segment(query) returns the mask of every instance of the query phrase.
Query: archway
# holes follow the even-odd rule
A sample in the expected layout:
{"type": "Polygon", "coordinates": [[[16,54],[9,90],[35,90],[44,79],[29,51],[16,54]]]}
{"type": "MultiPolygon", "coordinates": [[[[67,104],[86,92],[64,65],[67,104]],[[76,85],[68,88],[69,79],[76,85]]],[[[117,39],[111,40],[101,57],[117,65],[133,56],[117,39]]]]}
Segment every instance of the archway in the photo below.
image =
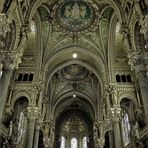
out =
{"type": "Polygon", "coordinates": [[[54,147],[56,148],[60,148],[61,144],[61,137],[65,137],[65,146],[72,147],[72,140],[74,139],[76,140],[75,147],[79,147],[82,146],[83,138],[86,137],[87,139],[87,148],[91,148],[94,147],[93,136],[93,123],[92,119],[90,119],[89,115],[88,115],[83,111],[80,109],[78,104],[74,102],[74,103],[71,104],[70,109],[67,110],[62,113],[59,116],[56,121],[55,128],[55,136],[54,147]]]}

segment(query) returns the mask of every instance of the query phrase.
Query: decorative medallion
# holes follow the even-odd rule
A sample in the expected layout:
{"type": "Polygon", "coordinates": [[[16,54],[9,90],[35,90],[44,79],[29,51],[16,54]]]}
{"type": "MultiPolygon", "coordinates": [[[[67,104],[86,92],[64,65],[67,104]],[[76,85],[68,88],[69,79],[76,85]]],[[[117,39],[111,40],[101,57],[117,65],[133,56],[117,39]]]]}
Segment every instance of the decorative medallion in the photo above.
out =
{"type": "Polygon", "coordinates": [[[61,74],[62,78],[63,78],[70,81],[81,81],[87,78],[88,78],[89,74],[89,71],[84,67],[80,65],[76,64],[73,64],[65,67],[61,70],[61,74]]]}
{"type": "Polygon", "coordinates": [[[63,2],[57,7],[56,16],[58,24],[62,27],[62,28],[71,32],[78,32],[83,31],[87,29],[94,23],[95,19],[95,11],[91,4],[87,2],[82,0],[68,0],[63,2]]]}

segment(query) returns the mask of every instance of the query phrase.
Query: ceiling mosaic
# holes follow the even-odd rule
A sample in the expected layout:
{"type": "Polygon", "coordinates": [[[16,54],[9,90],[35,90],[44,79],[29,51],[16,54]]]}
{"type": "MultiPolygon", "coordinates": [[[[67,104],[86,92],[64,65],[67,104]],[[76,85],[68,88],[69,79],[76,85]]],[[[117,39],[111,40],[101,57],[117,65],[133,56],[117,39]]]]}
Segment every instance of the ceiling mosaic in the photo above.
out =
{"type": "Polygon", "coordinates": [[[88,29],[92,28],[93,25],[93,28],[96,21],[97,15],[96,11],[97,7],[91,2],[91,3],[87,0],[86,1],[80,0],[67,0],[65,1],[61,1],[60,4],[57,5],[55,10],[55,14],[57,22],[61,28],[62,27],[65,31],[68,31],[74,33],[80,32],[88,29]]]}
{"type": "Polygon", "coordinates": [[[88,70],[84,67],[80,65],[76,64],[71,64],[73,65],[69,65],[63,68],[60,72],[60,76],[64,79],[70,81],[78,81],[76,82],[84,80],[89,77],[89,73],[90,74],[88,70]]]}

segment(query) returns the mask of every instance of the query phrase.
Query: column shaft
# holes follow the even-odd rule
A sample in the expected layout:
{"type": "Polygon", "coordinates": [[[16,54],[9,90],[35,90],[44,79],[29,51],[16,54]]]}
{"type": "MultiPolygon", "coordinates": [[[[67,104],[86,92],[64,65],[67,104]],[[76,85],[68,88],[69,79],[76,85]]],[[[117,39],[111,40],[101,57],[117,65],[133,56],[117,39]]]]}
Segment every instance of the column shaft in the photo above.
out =
{"type": "Polygon", "coordinates": [[[3,112],[5,105],[7,94],[8,89],[12,74],[12,69],[4,69],[3,72],[2,76],[0,80],[0,121],[2,121],[2,118],[3,112]]]}
{"type": "Polygon", "coordinates": [[[114,127],[113,126],[114,132],[115,146],[115,148],[122,148],[121,135],[120,130],[119,121],[114,121],[113,125],[114,127]]]}
{"type": "Polygon", "coordinates": [[[113,131],[109,131],[109,140],[110,148],[114,148],[115,147],[114,142],[114,138],[113,131]]]}
{"type": "Polygon", "coordinates": [[[146,121],[148,121],[148,110],[147,112],[148,106],[148,77],[147,79],[145,71],[141,71],[137,74],[139,83],[141,94],[142,99],[145,112],[146,116],[146,121]]]}
{"type": "Polygon", "coordinates": [[[33,148],[38,148],[39,136],[39,131],[40,131],[38,127],[37,129],[35,129],[34,139],[34,143],[33,148]]]}
{"type": "Polygon", "coordinates": [[[28,132],[27,130],[28,135],[27,142],[27,148],[32,148],[33,146],[33,141],[34,133],[35,123],[35,119],[30,119],[29,117],[28,132]]]}

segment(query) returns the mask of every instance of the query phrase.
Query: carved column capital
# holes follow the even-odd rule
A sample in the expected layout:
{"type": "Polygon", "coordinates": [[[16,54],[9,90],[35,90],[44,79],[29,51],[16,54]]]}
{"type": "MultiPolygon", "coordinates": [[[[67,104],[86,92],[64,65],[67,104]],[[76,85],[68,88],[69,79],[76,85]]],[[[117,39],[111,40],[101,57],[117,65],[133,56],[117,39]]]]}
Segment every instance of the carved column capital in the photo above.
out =
{"type": "Polygon", "coordinates": [[[43,138],[43,143],[45,148],[49,148],[51,142],[50,138],[43,138]]]}
{"type": "Polygon", "coordinates": [[[36,119],[38,116],[39,112],[39,108],[37,107],[27,107],[27,114],[29,119],[36,119]]]}
{"type": "Polygon", "coordinates": [[[100,137],[98,140],[98,142],[99,148],[103,148],[105,143],[105,138],[104,137],[100,137]]]}
{"type": "Polygon", "coordinates": [[[147,58],[148,54],[148,53],[136,52],[131,52],[133,53],[129,53],[128,56],[129,59],[128,64],[131,65],[131,69],[134,70],[135,70],[136,74],[137,74],[142,71],[146,71],[146,65],[148,65],[148,56],[147,58]]]}
{"type": "Polygon", "coordinates": [[[121,116],[121,109],[118,105],[114,105],[114,106],[115,107],[111,108],[112,120],[115,121],[119,121],[121,116]]]}
{"type": "Polygon", "coordinates": [[[18,65],[21,61],[19,54],[16,52],[12,52],[6,51],[8,52],[4,51],[1,51],[0,54],[0,63],[2,63],[4,68],[7,69],[11,69],[18,68],[18,65]]]}

